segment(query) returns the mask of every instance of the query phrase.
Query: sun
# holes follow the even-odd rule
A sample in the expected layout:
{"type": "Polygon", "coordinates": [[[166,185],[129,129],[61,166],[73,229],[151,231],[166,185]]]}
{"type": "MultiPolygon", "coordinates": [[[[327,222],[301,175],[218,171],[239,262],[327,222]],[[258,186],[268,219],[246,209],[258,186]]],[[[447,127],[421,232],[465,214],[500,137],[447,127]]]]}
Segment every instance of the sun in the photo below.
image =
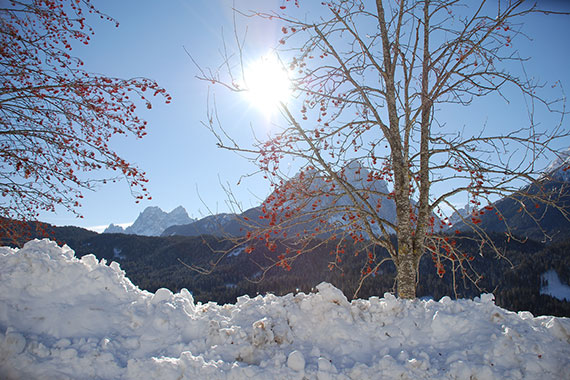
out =
{"type": "Polygon", "coordinates": [[[269,116],[278,110],[281,103],[286,103],[290,97],[292,92],[292,85],[287,72],[283,65],[276,57],[270,56],[265,56],[253,62],[246,67],[244,71],[244,80],[247,91],[244,92],[249,102],[265,114],[269,116]]]}

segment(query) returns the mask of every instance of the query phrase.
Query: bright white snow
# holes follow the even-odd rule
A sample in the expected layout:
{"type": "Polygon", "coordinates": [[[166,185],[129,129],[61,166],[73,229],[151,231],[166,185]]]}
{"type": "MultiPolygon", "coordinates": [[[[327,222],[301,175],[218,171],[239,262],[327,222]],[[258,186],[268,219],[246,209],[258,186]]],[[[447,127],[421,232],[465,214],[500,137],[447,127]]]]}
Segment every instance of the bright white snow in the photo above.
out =
{"type": "Polygon", "coordinates": [[[570,320],[566,318],[534,317],[529,312],[513,313],[493,305],[493,295],[484,295],[474,300],[402,301],[390,295],[349,302],[337,288],[325,283],[318,285],[316,294],[276,296],[241,297],[235,305],[196,304],[187,289],[175,294],[162,288],[154,294],[140,290],[131,283],[117,264],[106,265],[91,255],[76,259],[72,250],[47,240],[28,242],[22,250],[0,248],[0,379],[317,379],[557,379],[566,378],[570,372],[570,320]]]}
{"type": "Polygon", "coordinates": [[[547,285],[540,288],[540,294],[546,294],[551,296],[559,300],[564,301],[570,301],[570,286],[562,283],[561,282],[555,270],[550,270],[541,275],[541,280],[546,281],[547,285]]]}

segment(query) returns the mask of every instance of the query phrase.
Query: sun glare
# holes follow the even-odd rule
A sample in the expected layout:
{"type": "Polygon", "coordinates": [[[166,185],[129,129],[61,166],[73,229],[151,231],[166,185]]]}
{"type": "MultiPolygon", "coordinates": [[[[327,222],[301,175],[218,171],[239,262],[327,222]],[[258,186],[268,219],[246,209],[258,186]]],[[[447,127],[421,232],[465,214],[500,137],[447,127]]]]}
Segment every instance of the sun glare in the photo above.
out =
{"type": "Polygon", "coordinates": [[[263,57],[249,65],[245,71],[245,82],[247,90],[245,93],[250,103],[264,113],[270,115],[278,110],[278,107],[281,102],[285,103],[291,95],[291,84],[287,72],[279,61],[275,58],[267,57],[263,57]]]}

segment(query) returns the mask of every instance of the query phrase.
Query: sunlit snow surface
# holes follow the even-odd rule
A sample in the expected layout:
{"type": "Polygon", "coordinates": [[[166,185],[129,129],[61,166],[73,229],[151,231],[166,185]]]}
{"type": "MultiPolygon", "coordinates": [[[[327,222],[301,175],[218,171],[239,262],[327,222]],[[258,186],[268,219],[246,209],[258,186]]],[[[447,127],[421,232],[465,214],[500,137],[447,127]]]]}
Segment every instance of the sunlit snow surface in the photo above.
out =
{"type": "Polygon", "coordinates": [[[546,294],[551,296],[559,300],[564,301],[570,301],[570,286],[562,283],[561,282],[555,270],[549,270],[541,276],[541,279],[548,284],[540,288],[540,294],[546,294]]]}
{"type": "Polygon", "coordinates": [[[72,250],[45,240],[30,242],[20,251],[0,247],[0,379],[360,379],[563,379],[570,373],[570,320],[566,318],[534,317],[529,313],[513,313],[495,306],[491,295],[484,295],[479,299],[453,301],[446,297],[439,301],[402,301],[388,294],[381,298],[348,302],[339,290],[326,283],[319,284],[317,293],[278,296],[241,297],[235,305],[196,304],[187,290],[174,294],[163,288],[154,294],[140,290],[129,281],[116,263],[106,266],[91,255],[76,259],[72,250]]]}

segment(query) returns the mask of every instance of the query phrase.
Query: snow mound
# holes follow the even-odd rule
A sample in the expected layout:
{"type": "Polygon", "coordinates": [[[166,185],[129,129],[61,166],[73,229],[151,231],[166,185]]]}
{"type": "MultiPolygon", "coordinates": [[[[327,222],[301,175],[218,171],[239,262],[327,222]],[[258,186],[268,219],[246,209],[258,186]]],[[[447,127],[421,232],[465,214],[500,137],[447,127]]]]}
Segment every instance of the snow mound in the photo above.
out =
{"type": "Polygon", "coordinates": [[[117,263],[100,262],[91,254],[77,260],[72,250],[47,240],[36,240],[28,243],[21,249],[0,248],[0,378],[5,379],[269,379],[371,379],[375,378],[428,379],[564,379],[570,372],[570,320],[566,318],[534,317],[528,312],[515,313],[496,307],[490,294],[474,300],[406,301],[387,295],[349,302],[341,291],[326,283],[317,286],[317,293],[276,296],[240,297],[235,305],[196,304],[187,289],[175,294],[165,288],[153,293],[142,291],[132,284],[117,263]]]}

